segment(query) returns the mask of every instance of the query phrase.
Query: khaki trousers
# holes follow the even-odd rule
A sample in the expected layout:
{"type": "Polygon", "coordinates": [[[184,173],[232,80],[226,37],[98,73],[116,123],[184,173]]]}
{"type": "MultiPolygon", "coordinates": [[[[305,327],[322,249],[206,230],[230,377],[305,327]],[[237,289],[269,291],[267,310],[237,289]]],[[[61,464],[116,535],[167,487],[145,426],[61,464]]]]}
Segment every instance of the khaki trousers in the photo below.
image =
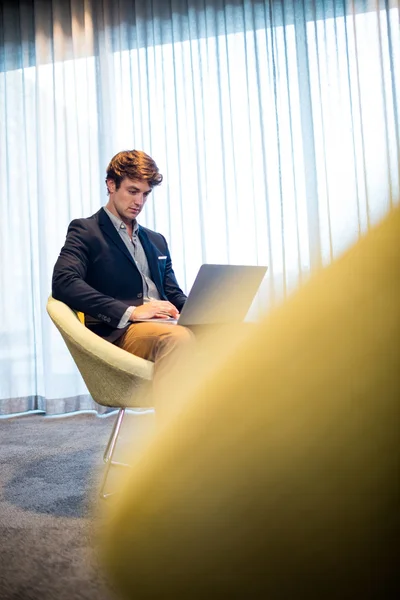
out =
{"type": "Polygon", "coordinates": [[[182,352],[186,351],[188,347],[194,344],[194,334],[188,329],[182,326],[172,324],[152,322],[140,322],[136,323],[132,323],[123,335],[114,343],[121,348],[135,355],[150,361],[154,362],[153,392],[155,404],[157,401],[157,391],[160,387],[160,383],[171,367],[178,363],[182,352]]]}

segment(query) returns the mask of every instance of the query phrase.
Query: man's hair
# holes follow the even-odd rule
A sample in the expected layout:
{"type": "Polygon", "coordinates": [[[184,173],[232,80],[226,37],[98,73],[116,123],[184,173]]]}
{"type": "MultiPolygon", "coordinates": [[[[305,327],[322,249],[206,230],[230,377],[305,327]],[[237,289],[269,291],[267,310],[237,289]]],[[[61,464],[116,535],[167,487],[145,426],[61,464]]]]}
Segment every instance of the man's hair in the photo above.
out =
{"type": "Polygon", "coordinates": [[[153,159],[143,151],[135,150],[123,151],[116,154],[111,160],[107,168],[106,175],[106,180],[110,179],[114,181],[117,189],[120,187],[121,181],[125,178],[147,181],[151,188],[161,184],[163,177],[153,159]]]}

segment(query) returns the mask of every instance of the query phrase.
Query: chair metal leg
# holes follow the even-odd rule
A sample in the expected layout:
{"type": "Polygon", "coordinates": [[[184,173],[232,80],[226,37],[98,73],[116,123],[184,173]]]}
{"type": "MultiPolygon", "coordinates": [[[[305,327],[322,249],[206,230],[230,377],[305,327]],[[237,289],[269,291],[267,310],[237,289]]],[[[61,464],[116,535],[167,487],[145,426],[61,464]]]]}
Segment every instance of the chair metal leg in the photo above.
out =
{"type": "Polygon", "coordinates": [[[117,463],[113,463],[112,459],[114,452],[117,440],[125,413],[125,408],[121,408],[119,412],[112,431],[103,457],[106,467],[100,492],[100,497],[104,499],[113,494],[111,493],[105,493],[104,491],[106,484],[109,470],[111,465],[117,463]]]}
{"type": "Polygon", "coordinates": [[[125,413],[125,409],[121,408],[118,413],[117,417],[114,422],[113,428],[108,441],[107,446],[104,453],[103,460],[107,463],[109,459],[113,452],[115,445],[121,426],[123,418],[125,413]]]}

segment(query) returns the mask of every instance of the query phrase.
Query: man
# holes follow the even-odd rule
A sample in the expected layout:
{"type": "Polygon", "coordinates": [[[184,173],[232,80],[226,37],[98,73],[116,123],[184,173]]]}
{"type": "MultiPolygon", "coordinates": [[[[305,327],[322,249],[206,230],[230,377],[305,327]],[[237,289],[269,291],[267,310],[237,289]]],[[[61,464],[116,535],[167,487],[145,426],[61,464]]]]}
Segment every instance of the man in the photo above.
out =
{"type": "Polygon", "coordinates": [[[52,296],[85,315],[85,325],[101,337],[138,356],[155,362],[154,379],[158,380],[163,371],[180,349],[192,340],[192,334],[187,328],[160,321],[170,318],[176,319],[186,299],[176,280],[167,243],[162,235],[139,225],[137,219],[152,189],[161,183],[163,178],[154,160],[141,150],[121,151],[113,157],[107,168],[106,185],[109,198],[107,205],[89,218],[75,219],[69,226],[66,241],[54,268],[52,287],[52,296]],[[144,319],[154,319],[154,322],[140,322],[144,319]]]}

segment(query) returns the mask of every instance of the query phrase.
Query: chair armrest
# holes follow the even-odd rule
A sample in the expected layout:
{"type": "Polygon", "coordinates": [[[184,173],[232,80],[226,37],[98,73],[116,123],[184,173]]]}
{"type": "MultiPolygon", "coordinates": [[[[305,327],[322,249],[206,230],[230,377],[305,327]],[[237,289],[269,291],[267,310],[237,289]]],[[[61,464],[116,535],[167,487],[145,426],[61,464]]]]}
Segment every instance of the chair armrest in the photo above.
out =
{"type": "Polygon", "coordinates": [[[137,394],[140,387],[152,380],[154,367],[153,363],[134,355],[103,339],[84,326],[79,320],[75,312],[63,303],[50,297],[47,304],[47,310],[50,317],[62,336],[80,372],[93,399],[100,404],[108,406],[143,406],[144,398],[137,394]]]}

